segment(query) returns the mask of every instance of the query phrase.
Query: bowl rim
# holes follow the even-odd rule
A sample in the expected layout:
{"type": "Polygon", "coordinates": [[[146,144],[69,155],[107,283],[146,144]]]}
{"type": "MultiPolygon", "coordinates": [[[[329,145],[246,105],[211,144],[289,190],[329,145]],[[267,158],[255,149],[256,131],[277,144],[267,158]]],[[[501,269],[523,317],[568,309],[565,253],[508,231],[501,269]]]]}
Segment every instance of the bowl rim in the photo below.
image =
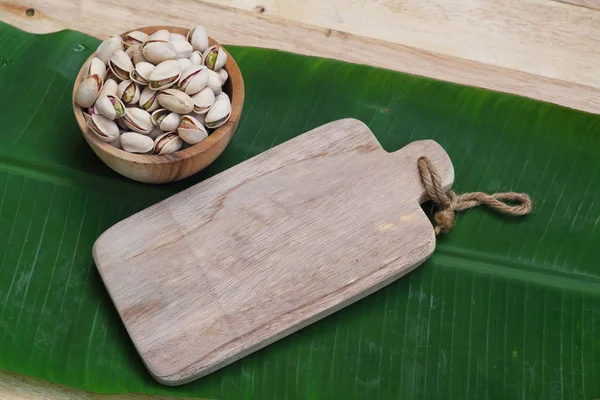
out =
{"type": "MultiPolygon", "coordinates": [[[[75,95],[78,85],[82,82],[86,65],[96,56],[95,50],[81,66],[74,83],[72,93],[72,103],[74,115],[78,125],[90,146],[95,146],[112,157],[133,163],[145,165],[168,164],[194,158],[208,151],[219,144],[223,140],[230,140],[238,124],[242,111],[244,99],[244,84],[242,75],[236,61],[226,49],[217,41],[209,36],[209,46],[221,46],[228,56],[224,68],[228,74],[228,81],[231,87],[231,92],[230,96],[232,109],[230,118],[225,124],[217,128],[204,140],[183,150],[163,155],[130,153],[100,140],[91,132],[88,126],[81,107],[75,103],[75,95]]],[[[185,36],[190,29],[172,26],[145,26],[129,30],[118,35],[122,38],[128,33],[141,30],[153,33],[164,28],[172,33],[179,33],[185,36]]]]}

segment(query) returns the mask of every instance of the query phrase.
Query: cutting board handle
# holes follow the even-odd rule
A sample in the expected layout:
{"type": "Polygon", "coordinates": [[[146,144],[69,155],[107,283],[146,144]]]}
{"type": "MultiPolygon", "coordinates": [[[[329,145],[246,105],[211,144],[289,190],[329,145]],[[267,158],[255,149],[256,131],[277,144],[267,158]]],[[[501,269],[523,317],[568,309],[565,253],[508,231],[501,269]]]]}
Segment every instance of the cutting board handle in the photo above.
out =
{"type": "Polygon", "coordinates": [[[435,167],[440,177],[445,190],[449,190],[453,184],[454,178],[454,171],[452,163],[448,154],[435,140],[421,140],[410,143],[396,152],[391,153],[393,160],[398,171],[406,171],[398,177],[401,179],[408,179],[411,183],[410,187],[415,188],[415,192],[409,195],[416,200],[420,203],[430,200],[427,195],[422,183],[417,163],[419,158],[423,156],[428,157],[431,162],[435,167]]]}

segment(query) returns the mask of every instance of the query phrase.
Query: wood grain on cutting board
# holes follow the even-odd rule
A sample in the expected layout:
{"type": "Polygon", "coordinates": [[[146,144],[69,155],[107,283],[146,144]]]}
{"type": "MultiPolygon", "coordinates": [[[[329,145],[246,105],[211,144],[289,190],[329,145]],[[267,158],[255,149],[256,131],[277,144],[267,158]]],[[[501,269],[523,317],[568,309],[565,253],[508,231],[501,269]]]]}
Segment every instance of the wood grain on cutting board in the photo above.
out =
{"type": "Polygon", "coordinates": [[[322,126],[296,137],[121,221],[101,235],[94,247],[94,258],[105,285],[138,351],[152,374],[163,384],[181,384],[216,370],[358,300],[409,272],[428,258],[435,249],[435,237],[432,225],[419,204],[426,199],[417,166],[418,157],[427,156],[437,168],[445,188],[450,188],[454,178],[452,164],[446,152],[432,140],[416,141],[393,153],[386,152],[366,125],[356,119],[342,119],[322,126]]]}
{"type": "Polygon", "coordinates": [[[600,10],[548,0],[468,0],[404,1],[390,0],[370,1],[322,0],[243,0],[180,0],[176,1],[56,0],[49,2],[38,0],[23,1],[9,0],[0,2],[0,19],[31,32],[50,32],[68,28],[78,30],[101,38],[142,26],[155,25],[171,25],[192,26],[201,22],[206,26],[211,36],[221,43],[272,48],[372,65],[448,81],[516,94],[600,114],[600,75],[596,73],[596,66],[600,64],[600,10]]]}

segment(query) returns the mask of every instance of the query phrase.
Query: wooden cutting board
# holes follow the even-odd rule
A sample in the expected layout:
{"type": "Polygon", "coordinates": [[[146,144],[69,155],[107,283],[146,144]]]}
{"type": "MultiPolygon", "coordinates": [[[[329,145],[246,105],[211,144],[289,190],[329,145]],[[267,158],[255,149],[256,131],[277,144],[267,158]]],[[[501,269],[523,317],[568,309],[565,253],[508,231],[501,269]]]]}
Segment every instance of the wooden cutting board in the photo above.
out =
{"type": "Polygon", "coordinates": [[[417,158],[426,155],[435,164],[447,189],[451,186],[455,174],[447,153],[434,141],[413,142],[397,152],[387,154],[365,124],[351,118],[324,125],[284,143],[125,219],[106,231],[94,245],[94,257],[103,280],[132,340],[150,372],[159,382],[169,385],[181,384],[212,372],[364,297],[414,269],[432,254],[436,243],[433,228],[419,204],[426,200],[418,173],[417,158]]]}

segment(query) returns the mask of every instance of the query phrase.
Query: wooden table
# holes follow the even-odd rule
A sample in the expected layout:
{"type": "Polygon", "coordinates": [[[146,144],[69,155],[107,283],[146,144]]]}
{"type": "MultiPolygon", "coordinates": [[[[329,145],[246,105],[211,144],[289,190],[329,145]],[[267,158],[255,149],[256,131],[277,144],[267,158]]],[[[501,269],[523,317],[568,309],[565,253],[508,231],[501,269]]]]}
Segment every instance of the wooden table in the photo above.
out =
{"type": "MultiPolygon", "coordinates": [[[[17,1],[0,1],[0,19],[30,32],[43,33],[71,28],[102,38],[137,26],[178,24],[185,27],[203,23],[213,37],[222,43],[272,48],[372,65],[453,82],[521,95],[595,113],[600,113],[600,0],[286,0],[147,0],[143,1],[91,0],[17,1]]],[[[138,396],[100,396],[0,371],[0,398],[4,400],[43,399],[137,399],[158,397],[138,396]]]]}

